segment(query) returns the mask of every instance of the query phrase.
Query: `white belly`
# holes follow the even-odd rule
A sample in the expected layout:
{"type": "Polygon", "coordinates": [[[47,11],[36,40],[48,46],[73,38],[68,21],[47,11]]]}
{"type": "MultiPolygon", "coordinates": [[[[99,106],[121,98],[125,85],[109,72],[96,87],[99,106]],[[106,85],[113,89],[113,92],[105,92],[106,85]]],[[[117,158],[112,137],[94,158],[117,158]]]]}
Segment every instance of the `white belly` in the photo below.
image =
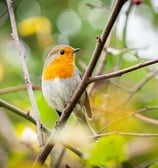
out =
{"type": "Polygon", "coordinates": [[[45,98],[48,104],[55,109],[61,112],[62,112],[65,106],[70,100],[74,92],[80,81],[81,80],[79,74],[78,76],[74,78],[74,77],[67,79],[61,79],[57,78],[51,81],[42,81],[42,91],[45,98]]]}

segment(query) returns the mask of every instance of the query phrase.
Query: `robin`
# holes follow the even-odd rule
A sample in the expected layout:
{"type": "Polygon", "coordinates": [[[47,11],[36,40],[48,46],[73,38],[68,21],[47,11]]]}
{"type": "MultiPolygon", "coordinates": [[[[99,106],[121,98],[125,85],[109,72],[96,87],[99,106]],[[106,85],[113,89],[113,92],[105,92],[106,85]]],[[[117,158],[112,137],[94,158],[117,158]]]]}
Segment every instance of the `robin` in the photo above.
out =
{"type": "MultiPolygon", "coordinates": [[[[63,111],[65,106],[70,102],[72,96],[81,80],[81,76],[79,71],[75,65],[75,55],[80,49],[78,48],[74,49],[73,47],[66,45],[58,45],[52,49],[48,55],[48,56],[45,61],[43,70],[42,79],[42,91],[45,98],[45,99],[50,106],[55,109],[59,116],[60,117],[63,111]]],[[[91,112],[91,108],[87,92],[85,91],[82,95],[79,101],[75,107],[73,111],[73,112],[80,123],[84,126],[90,131],[93,132],[91,128],[89,126],[85,114],[85,112],[90,119],[92,116],[91,112]]]]}

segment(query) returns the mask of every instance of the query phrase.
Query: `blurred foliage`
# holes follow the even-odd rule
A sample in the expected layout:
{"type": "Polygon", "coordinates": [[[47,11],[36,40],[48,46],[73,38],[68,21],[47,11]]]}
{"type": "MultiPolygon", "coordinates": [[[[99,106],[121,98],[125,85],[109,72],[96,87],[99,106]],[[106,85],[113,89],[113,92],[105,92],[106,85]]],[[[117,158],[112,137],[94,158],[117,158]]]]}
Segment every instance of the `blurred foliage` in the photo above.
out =
{"type": "Polygon", "coordinates": [[[104,137],[99,139],[98,142],[93,145],[91,150],[90,151],[90,157],[88,159],[91,165],[113,166],[114,165],[115,167],[116,163],[125,161],[127,158],[125,151],[125,143],[124,138],[120,136],[114,135],[115,136],[104,137]],[[106,149],[106,153],[105,151],[106,149]]]}
{"type": "MultiPolygon", "coordinates": [[[[43,0],[13,0],[14,7],[17,26],[21,42],[25,50],[28,69],[32,83],[40,85],[41,81],[41,76],[44,59],[53,45],[60,44],[68,44],[74,47],[81,48],[80,52],[76,55],[76,62],[82,73],[89,61],[96,43],[96,36],[101,33],[111,12],[111,8],[114,1],[108,0],[80,0],[76,1],[68,0],[63,1],[55,0],[51,0],[47,1],[43,0]]],[[[151,79],[127,101],[131,89],[137,86],[138,83],[147,77],[149,73],[158,69],[155,65],[128,73],[120,77],[109,80],[101,81],[96,82],[90,96],[93,113],[93,119],[90,123],[94,129],[98,132],[122,131],[144,133],[157,133],[157,126],[141,120],[130,114],[131,113],[149,106],[158,106],[157,102],[158,96],[158,84],[156,75],[151,79]]],[[[144,0],[142,4],[129,8],[129,3],[125,4],[111,35],[106,62],[103,68],[103,73],[114,71],[131,66],[146,60],[157,58],[158,48],[158,30],[158,5],[157,0],[144,0]],[[128,16],[126,12],[128,8],[130,11],[128,16]],[[127,16],[127,26],[125,21],[127,16]]],[[[142,137],[114,135],[103,137],[92,143],[86,144],[86,147],[80,144],[81,150],[85,155],[85,159],[80,159],[73,153],[67,150],[62,160],[61,167],[67,164],[71,167],[85,167],[100,166],[109,168],[120,167],[119,168],[145,166],[151,163],[155,163],[149,167],[154,168],[158,167],[156,162],[158,153],[156,137],[142,137]]],[[[9,111],[4,108],[0,108],[0,165],[2,168],[9,167],[30,167],[38,151],[38,144],[35,126],[24,119],[9,111]]],[[[11,28],[5,0],[0,0],[0,89],[6,88],[14,86],[24,85],[24,79],[20,60],[11,35],[11,28]]],[[[42,122],[46,127],[53,128],[58,117],[54,110],[47,105],[39,89],[34,91],[42,122]]],[[[29,98],[26,91],[17,91],[5,94],[0,94],[1,98],[27,112],[32,110],[29,98]]],[[[142,114],[153,119],[158,119],[158,111],[156,108],[152,110],[147,110],[142,114]]],[[[55,161],[59,156],[61,146],[57,146],[53,151],[45,166],[49,165],[52,156],[55,161]]],[[[80,140],[81,136],[71,131],[71,140],[80,140]]]]}

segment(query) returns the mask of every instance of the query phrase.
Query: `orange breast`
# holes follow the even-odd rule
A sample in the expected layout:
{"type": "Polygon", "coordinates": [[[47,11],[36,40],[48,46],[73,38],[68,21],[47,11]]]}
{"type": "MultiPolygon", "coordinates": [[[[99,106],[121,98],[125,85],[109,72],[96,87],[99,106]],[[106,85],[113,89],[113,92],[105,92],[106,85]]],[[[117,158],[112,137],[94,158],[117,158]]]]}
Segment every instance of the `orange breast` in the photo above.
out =
{"type": "Polygon", "coordinates": [[[57,56],[48,66],[44,68],[44,74],[43,79],[46,80],[52,80],[56,78],[59,78],[64,79],[72,77],[74,74],[74,60],[73,55],[68,55],[66,56],[57,56]]]}

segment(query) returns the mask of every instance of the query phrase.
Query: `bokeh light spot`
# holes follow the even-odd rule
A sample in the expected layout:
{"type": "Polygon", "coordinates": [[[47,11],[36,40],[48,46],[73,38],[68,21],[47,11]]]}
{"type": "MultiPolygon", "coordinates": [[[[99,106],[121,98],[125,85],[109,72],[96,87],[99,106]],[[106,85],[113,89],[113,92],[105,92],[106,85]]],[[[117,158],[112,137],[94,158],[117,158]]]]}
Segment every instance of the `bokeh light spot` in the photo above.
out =
{"type": "Polygon", "coordinates": [[[92,27],[96,29],[100,29],[99,30],[103,29],[106,22],[108,18],[108,13],[106,12],[104,11],[106,10],[94,9],[89,12],[88,20],[92,27]]]}
{"type": "Polygon", "coordinates": [[[87,18],[87,17],[89,13],[89,12],[93,9],[88,6],[88,4],[90,4],[100,6],[102,5],[102,2],[99,0],[83,0],[79,2],[78,8],[79,14],[83,17],[87,18]]]}
{"type": "Polygon", "coordinates": [[[78,33],[81,29],[81,21],[78,15],[72,10],[67,10],[62,13],[61,14],[58,19],[57,25],[60,32],[66,35],[72,35],[78,33]]]}
{"type": "Polygon", "coordinates": [[[24,0],[18,5],[17,11],[17,15],[20,20],[22,20],[29,17],[34,16],[39,16],[41,11],[41,9],[39,4],[36,0],[32,1],[24,0]]]}
{"type": "Polygon", "coordinates": [[[47,33],[49,34],[51,31],[51,25],[50,21],[45,17],[42,16],[38,17],[29,17],[28,19],[21,21],[18,25],[19,31],[21,35],[26,36],[31,35],[35,33],[44,33],[48,34],[47,33]]]}

